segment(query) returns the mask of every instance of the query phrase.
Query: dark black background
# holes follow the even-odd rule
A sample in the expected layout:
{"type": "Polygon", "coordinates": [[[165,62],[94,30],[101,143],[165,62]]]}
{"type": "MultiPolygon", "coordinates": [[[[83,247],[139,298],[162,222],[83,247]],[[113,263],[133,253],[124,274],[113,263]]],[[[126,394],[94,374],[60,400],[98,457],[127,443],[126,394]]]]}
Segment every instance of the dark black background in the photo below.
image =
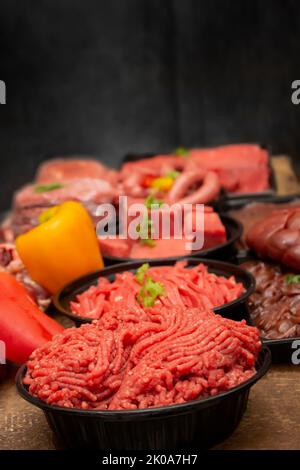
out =
{"type": "Polygon", "coordinates": [[[295,0],[43,0],[2,0],[0,15],[0,79],[5,80],[7,88],[7,104],[0,106],[0,181],[1,193],[0,210],[9,205],[13,190],[31,178],[38,163],[48,156],[70,154],[92,154],[109,164],[116,166],[124,154],[130,151],[170,150],[180,144],[202,146],[241,141],[258,141],[270,144],[274,152],[285,152],[292,155],[296,164],[300,149],[300,106],[291,104],[291,82],[300,77],[300,2],[295,0]]]}

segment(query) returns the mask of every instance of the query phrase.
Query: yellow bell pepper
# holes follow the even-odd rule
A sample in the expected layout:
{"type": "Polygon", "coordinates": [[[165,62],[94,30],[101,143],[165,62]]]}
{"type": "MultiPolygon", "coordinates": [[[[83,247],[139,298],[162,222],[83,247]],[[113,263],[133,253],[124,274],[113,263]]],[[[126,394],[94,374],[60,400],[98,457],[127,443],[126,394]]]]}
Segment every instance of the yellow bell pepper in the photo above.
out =
{"type": "Polygon", "coordinates": [[[76,278],[88,273],[103,268],[103,262],[92,220],[83,206],[77,202],[70,201],[58,206],[51,207],[40,215],[40,225],[21,235],[16,240],[16,248],[21,259],[28,271],[32,279],[53,293],[76,278]]]}
{"type": "Polygon", "coordinates": [[[169,191],[173,185],[175,179],[169,176],[162,176],[164,177],[160,177],[156,178],[152,181],[150,186],[161,191],[169,191]]]}

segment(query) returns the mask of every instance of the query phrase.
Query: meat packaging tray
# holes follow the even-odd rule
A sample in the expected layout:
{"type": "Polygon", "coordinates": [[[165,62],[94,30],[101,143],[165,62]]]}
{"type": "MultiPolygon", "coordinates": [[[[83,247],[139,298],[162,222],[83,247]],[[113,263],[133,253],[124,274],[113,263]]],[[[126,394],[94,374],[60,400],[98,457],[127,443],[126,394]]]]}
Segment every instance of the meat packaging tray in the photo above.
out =
{"type": "Polygon", "coordinates": [[[298,200],[300,196],[300,194],[296,194],[286,195],[282,196],[274,194],[266,194],[257,198],[253,198],[252,196],[248,198],[242,198],[226,199],[225,197],[220,201],[219,206],[219,210],[225,213],[231,210],[236,210],[240,209],[249,204],[254,203],[266,203],[283,204],[292,202],[298,200]]]}
{"type": "MultiPolygon", "coordinates": [[[[248,200],[260,200],[266,197],[274,196],[277,190],[275,174],[271,164],[271,155],[270,148],[264,144],[252,143],[255,144],[260,145],[260,147],[268,152],[268,158],[269,180],[269,187],[267,190],[259,192],[239,193],[228,192],[224,191],[220,196],[219,200],[215,202],[215,208],[218,209],[218,205],[224,201],[233,201],[237,200],[241,201],[248,200]]],[[[125,163],[138,161],[146,158],[150,158],[156,155],[167,155],[169,152],[158,152],[144,153],[129,153],[124,156],[121,162],[121,165],[125,163]]]]}
{"type": "Polygon", "coordinates": [[[257,192],[239,193],[228,192],[226,195],[226,199],[229,201],[234,201],[236,200],[241,201],[245,200],[247,201],[252,200],[253,202],[262,200],[267,197],[271,197],[276,195],[277,189],[275,174],[273,168],[271,164],[271,155],[270,148],[262,144],[259,144],[261,148],[267,151],[268,155],[268,159],[269,181],[269,188],[264,191],[257,192]]]}
{"type": "MultiPolygon", "coordinates": [[[[300,341],[300,337],[291,337],[293,338],[277,339],[272,340],[270,339],[262,339],[263,343],[269,348],[272,354],[272,363],[292,363],[292,355],[295,350],[293,346],[294,341],[296,340],[300,341]]],[[[249,250],[248,251],[240,251],[232,261],[239,265],[244,262],[249,261],[258,260],[254,253],[249,250]]],[[[247,310],[246,319],[249,324],[254,325],[247,310]]]]}
{"type": "Polygon", "coordinates": [[[64,449],[115,449],[129,450],[150,449],[154,450],[163,449],[188,449],[192,447],[200,449],[206,449],[228,437],[237,427],[246,409],[250,388],[268,371],[271,361],[270,351],[265,346],[260,353],[256,365],[256,373],[249,379],[238,386],[217,395],[180,404],[145,409],[129,410],[86,410],[62,407],[50,405],[31,395],[23,383],[23,379],[26,372],[26,365],[22,366],[17,373],[16,383],[19,394],[26,400],[36,407],[42,409],[60,447],[64,449]]]}
{"type": "MultiPolygon", "coordinates": [[[[87,323],[92,321],[92,319],[81,317],[72,313],[69,306],[71,301],[75,300],[76,296],[87,290],[91,286],[96,284],[100,276],[105,277],[110,280],[114,279],[116,274],[126,271],[130,271],[135,272],[143,264],[143,260],[139,261],[117,264],[105,268],[101,270],[82,277],[72,282],[59,291],[53,298],[53,306],[55,310],[61,314],[65,315],[73,321],[78,327],[83,323],[87,323]]],[[[223,316],[234,319],[241,319],[247,316],[247,312],[246,299],[253,293],[255,286],[255,281],[252,275],[243,269],[236,265],[214,260],[186,257],[187,266],[193,267],[202,262],[207,267],[208,271],[220,276],[229,277],[234,276],[237,281],[242,283],[245,289],[244,293],[236,299],[214,309],[215,312],[223,316]]],[[[151,267],[160,266],[173,266],[179,258],[170,258],[162,261],[148,260],[151,267]]]]}
{"type": "MultiPolygon", "coordinates": [[[[229,216],[225,214],[220,214],[220,218],[226,229],[227,240],[223,243],[210,248],[193,252],[189,254],[185,254],[180,257],[178,255],[178,259],[182,258],[186,258],[188,256],[206,258],[212,258],[217,259],[226,260],[236,254],[235,244],[240,238],[242,234],[242,225],[236,220],[229,216]]],[[[109,265],[123,262],[142,261],[139,259],[128,258],[120,257],[115,257],[103,254],[103,256],[106,265],[109,265]]],[[[151,259],[157,261],[167,259],[167,258],[161,258],[151,259]]],[[[148,261],[144,258],[144,262],[148,261]]]]}
{"type": "MultiPolygon", "coordinates": [[[[294,340],[299,338],[288,338],[286,339],[280,339],[272,340],[264,339],[263,341],[270,349],[272,353],[272,361],[275,363],[291,363],[291,358],[294,351],[292,347],[294,340]]],[[[242,200],[233,200],[224,202],[222,209],[226,212],[232,210],[237,210],[251,203],[274,203],[279,205],[278,208],[280,208],[280,204],[283,204],[295,201],[299,199],[299,195],[275,196],[264,197],[259,200],[253,198],[242,200]]],[[[233,257],[231,261],[240,264],[247,261],[258,260],[256,255],[248,249],[243,247],[243,249],[238,249],[236,256],[233,257]]],[[[250,316],[247,320],[251,323],[250,316]]]]}
{"type": "MultiPolygon", "coordinates": [[[[155,156],[158,155],[165,154],[161,152],[156,152],[158,153],[142,153],[138,154],[132,153],[126,154],[121,161],[119,169],[125,163],[131,162],[135,162],[145,158],[150,158],[155,156]]],[[[212,206],[213,207],[215,211],[220,212],[227,198],[226,192],[222,189],[220,192],[219,196],[215,201],[211,201],[208,205],[212,206]]]]}

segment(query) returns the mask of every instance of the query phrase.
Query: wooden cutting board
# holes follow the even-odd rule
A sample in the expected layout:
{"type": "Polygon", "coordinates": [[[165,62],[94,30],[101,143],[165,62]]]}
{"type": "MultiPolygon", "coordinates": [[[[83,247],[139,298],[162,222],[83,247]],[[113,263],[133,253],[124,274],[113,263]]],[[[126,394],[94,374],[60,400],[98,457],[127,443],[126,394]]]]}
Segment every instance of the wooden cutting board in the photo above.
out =
{"type": "Polygon", "coordinates": [[[283,156],[276,156],[272,157],[271,162],[272,167],[274,171],[277,189],[277,195],[284,196],[292,194],[296,194],[300,192],[300,187],[299,182],[292,167],[292,163],[291,159],[287,156],[281,155],[283,156]]]}

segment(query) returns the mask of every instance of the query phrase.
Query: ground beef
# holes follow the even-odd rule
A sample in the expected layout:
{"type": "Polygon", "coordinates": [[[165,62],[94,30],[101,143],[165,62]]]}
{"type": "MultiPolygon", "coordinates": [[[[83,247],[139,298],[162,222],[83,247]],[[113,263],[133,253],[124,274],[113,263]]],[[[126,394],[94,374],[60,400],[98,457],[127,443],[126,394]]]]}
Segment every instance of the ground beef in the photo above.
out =
{"type": "Polygon", "coordinates": [[[208,397],[229,389],[250,378],[255,372],[255,362],[261,347],[257,329],[246,325],[245,321],[237,322],[224,318],[209,311],[201,311],[196,308],[188,309],[173,307],[167,308],[141,310],[137,308],[118,308],[103,315],[100,320],[74,328],[66,330],[44,346],[36,350],[29,359],[27,373],[24,381],[32,395],[49,404],[72,408],[110,410],[146,408],[186,402],[193,399],[208,397]]]}
{"type": "MultiPolygon", "coordinates": [[[[222,276],[218,276],[213,273],[209,273],[205,265],[201,263],[193,267],[187,267],[187,262],[178,262],[173,266],[151,267],[147,270],[147,276],[149,276],[156,282],[160,282],[164,287],[165,295],[157,297],[156,305],[163,305],[169,307],[173,305],[179,305],[183,307],[197,307],[203,310],[209,310],[234,300],[238,298],[245,290],[243,284],[236,281],[233,275],[229,278],[222,276]]],[[[116,302],[120,305],[125,306],[134,306],[138,303],[136,298],[141,287],[136,278],[134,273],[126,271],[122,273],[117,274],[115,280],[111,282],[106,278],[100,277],[97,285],[90,288],[76,297],[76,301],[70,303],[72,313],[84,317],[96,319],[101,317],[105,312],[110,311],[112,307],[116,302]]]]}

